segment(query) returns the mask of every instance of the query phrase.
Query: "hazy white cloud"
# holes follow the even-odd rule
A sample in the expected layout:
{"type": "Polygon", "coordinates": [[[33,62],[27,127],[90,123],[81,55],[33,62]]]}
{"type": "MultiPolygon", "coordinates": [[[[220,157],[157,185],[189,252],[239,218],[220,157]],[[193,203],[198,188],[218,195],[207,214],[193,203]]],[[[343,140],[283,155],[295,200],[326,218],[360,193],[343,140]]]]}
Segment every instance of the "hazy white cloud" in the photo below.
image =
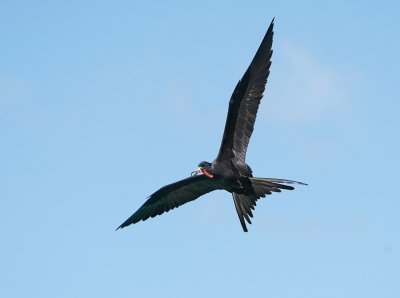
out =
{"type": "Polygon", "coordinates": [[[302,45],[286,41],[276,47],[275,59],[266,92],[266,97],[261,107],[267,116],[257,120],[268,121],[268,127],[274,130],[282,130],[287,138],[291,138],[291,144],[302,152],[302,156],[310,161],[320,163],[338,155],[343,145],[350,146],[358,146],[363,143],[363,127],[359,124],[361,115],[357,104],[359,100],[357,92],[362,84],[364,79],[356,69],[342,69],[342,65],[332,63],[332,57],[325,59],[323,54],[314,52],[302,45]]]}
{"type": "Polygon", "coordinates": [[[21,98],[26,97],[29,92],[30,87],[28,81],[21,78],[6,76],[0,76],[0,107],[3,108],[13,104],[21,99],[21,98]]]}
{"type": "Polygon", "coordinates": [[[273,115],[281,122],[299,125],[305,125],[312,124],[328,117],[343,120],[351,113],[353,106],[352,94],[350,86],[359,81],[360,77],[354,70],[343,70],[319,58],[311,51],[300,45],[285,41],[279,49],[279,63],[275,63],[272,70],[270,91],[268,95],[269,100],[268,105],[274,111],[273,115]]]}

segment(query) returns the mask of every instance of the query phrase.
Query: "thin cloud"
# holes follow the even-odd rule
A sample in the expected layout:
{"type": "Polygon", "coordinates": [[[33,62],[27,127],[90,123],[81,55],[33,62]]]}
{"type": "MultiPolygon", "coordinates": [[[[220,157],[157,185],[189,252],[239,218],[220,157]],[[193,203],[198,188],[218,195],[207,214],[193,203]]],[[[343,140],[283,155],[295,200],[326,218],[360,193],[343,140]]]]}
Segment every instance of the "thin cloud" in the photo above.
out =
{"type": "Polygon", "coordinates": [[[363,143],[364,128],[359,125],[360,114],[357,103],[359,99],[355,90],[359,90],[363,78],[356,69],[341,69],[342,66],[324,60],[324,56],[293,42],[286,42],[276,46],[275,58],[264,101],[261,107],[265,112],[261,111],[259,119],[258,127],[265,125],[273,131],[284,131],[283,135],[291,139],[291,145],[300,150],[309,161],[321,162],[332,159],[341,149],[342,144],[350,144],[358,146],[363,143]],[[337,142],[338,138],[342,142],[337,142]]]}
{"type": "Polygon", "coordinates": [[[29,93],[30,86],[26,80],[19,78],[12,77],[8,76],[0,76],[0,107],[6,107],[15,104],[22,98],[26,97],[29,93]]]}
{"type": "Polygon", "coordinates": [[[275,63],[275,67],[272,71],[276,73],[271,80],[274,83],[270,86],[271,92],[267,96],[272,99],[268,104],[274,111],[273,116],[277,118],[275,121],[299,125],[309,125],[318,122],[322,119],[335,117],[334,118],[343,120],[352,110],[353,103],[351,90],[348,83],[353,83],[358,81],[359,77],[354,70],[350,71],[348,70],[344,71],[320,59],[309,50],[302,46],[289,42],[284,42],[279,49],[279,63],[275,63]]]}

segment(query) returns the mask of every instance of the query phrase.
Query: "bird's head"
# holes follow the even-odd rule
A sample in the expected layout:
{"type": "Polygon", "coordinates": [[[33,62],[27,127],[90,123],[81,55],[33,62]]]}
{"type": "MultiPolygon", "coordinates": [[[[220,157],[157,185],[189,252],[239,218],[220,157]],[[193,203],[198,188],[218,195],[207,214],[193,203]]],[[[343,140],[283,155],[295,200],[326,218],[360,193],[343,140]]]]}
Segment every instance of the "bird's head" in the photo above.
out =
{"type": "Polygon", "coordinates": [[[192,176],[194,176],[198,174],[203,174],[209,178],[213,178],[214,176],[212,170],[212,164],[208,162],[204,161],[203,161],[198,164],[198,169],[197,167],[196,171],[192,172],[192,176]]]}

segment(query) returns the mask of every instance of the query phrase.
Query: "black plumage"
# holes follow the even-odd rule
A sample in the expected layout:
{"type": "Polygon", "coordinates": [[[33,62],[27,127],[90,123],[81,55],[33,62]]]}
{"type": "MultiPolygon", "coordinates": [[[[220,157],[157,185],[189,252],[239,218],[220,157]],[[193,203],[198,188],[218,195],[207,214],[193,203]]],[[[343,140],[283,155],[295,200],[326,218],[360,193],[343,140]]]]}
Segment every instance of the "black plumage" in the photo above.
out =
{"type": "Polygon", "coordinates": [[[241,79],[236,86],[230,100],[227,118],[221,145],[217,158],[211,163],[203,161],[199,164],[194,176],[182,180],[163,187],[151,195],[145,203],[130,217],[117,228],[121,228],[161,214],[193,200],[209,192],[220,189],[225,190],[232,193],[235,206],[243,230],[247,233],[246,220],[250,225],[257,200],[274,192],[279,192],[283,189],[288,190],[295,189],[289,184],[306,184],[301,182],[283,179],[267,178],[258,178],[254,177],[251,169],[245,162],[247,148],[252,134],[258,109],[270,71],[272,52],[273,33],[274,19],[270,25],[251,63],[241,79]]]}

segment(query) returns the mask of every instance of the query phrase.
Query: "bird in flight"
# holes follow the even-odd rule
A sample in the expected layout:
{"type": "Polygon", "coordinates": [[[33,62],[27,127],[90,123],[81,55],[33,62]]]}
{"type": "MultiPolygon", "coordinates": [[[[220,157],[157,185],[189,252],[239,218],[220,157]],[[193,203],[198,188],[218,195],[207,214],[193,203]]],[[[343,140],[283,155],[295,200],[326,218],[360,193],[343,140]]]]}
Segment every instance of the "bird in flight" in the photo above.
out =
{"type": "Polygon", "coordinates": [[[286,179],[264,178],[253,177],[252,169],[245,162],[247,148],[253,131],[257,112],[270,71],[272,51],[273,33],[274,20],[273,19],[251,63],[241,79],[237,84],[230,99],[228,112],[220,150],[215,160],[211,163],[204,161],[200,162],[196,171],[189,177],[180,181],[167,185],[154,192],[139,209],[117,228],[118,229],[146,220],[151,217],[155,217],[196,199],[205,194],[215,190],[225,190],[231,193],[234,203],[243,231],[247,233],[246,220],[250,225],[257,200],[271,194],[282,190],[294,190],[293,184],[307,185],[301,182],[286,179]]]}

